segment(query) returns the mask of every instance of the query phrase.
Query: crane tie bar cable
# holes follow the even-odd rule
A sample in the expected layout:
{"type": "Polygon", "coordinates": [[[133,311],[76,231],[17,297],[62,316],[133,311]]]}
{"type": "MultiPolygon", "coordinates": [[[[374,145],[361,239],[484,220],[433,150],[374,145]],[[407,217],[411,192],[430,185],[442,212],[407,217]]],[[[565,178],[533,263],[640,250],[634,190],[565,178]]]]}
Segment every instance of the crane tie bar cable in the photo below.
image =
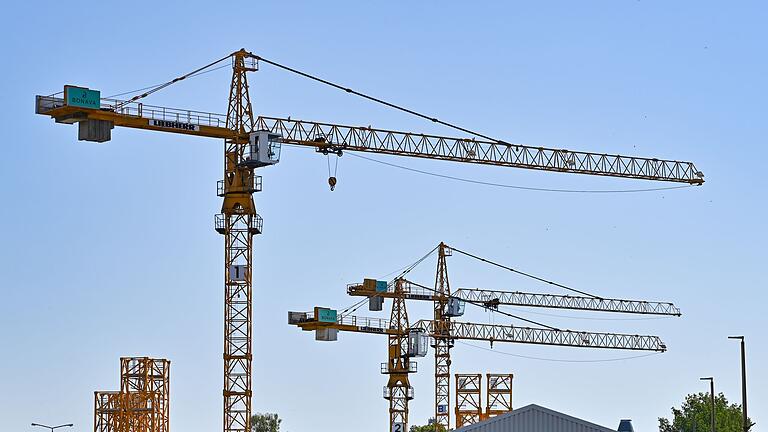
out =
{"type": "MultiPolygon", "coordinates": [[[[413,263],[405,267],[403,271],[396,277],[393,279],[396,280],[402,278],[420,264],[437,250],[439,246],[436,246],[426,254],[422,257],[413,263]]],[[[350,306],[340,311],[339,315],[343,317],[349,314],[353,313],[362,306],[365,302],[371,298],[376,298],[381,296],[376,294],[376,295],[366,297],[350,306]]],[[[397,272],[397,270],[387,275],[387,276],[397,272]]]]}
{"type": "Polygon", "coordinates": [[[352,89],[290,67],[273,61],[257,55],[253,56],[258,60],[276,67],[310,79],[360,97],[415,116],[473,135],[477,136],[502,145],[512,147],[512,144],[471,130],[457,125],[440,120],[436,118],[399,105],[394,104],[372,96],[356,91],[352,89]]]}
{"type": "Polygon", "coordinates": [[[185,74],[163,84],[159,85],[144,93],[135,96],[116,105],[115,108],[116,110],[126,105],[134,102],[138,100],[146,97],[175,83],[183,80],[190,76],[194,75],[219,63],[231,57],[233,55],[228,53],[228,55],[220,59],[206,65],[186,74],[185,74]]]}
{"type": "Polygon", "coordinates": [[[469,253],[449,246],[451,250],[455,251],[462,254],[475,259],[507,270],[533,279],[545,283],[565,289],[587,296],[592,297],[599,300],[603,300],[603,298],[599,296],[575,289],[559,283],[544,279],[498,263],[491,261],[469,253]]]}

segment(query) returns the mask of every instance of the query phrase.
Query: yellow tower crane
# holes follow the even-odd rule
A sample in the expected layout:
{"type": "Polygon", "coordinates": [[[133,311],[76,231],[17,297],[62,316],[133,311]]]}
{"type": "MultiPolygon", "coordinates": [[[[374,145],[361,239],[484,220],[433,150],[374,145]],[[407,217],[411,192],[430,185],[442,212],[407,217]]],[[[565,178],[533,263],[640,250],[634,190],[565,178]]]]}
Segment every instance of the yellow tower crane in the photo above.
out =
{"type": "MultiPolygon", "coordinates": [[[[124,100],[101,98],[100,91],[78,86],[65,85],[63,93],[36,97],[36,113],[50,117],[59,123],[78,124],[78,140],[108,142],[115,126],[224,139],[224,176],[218,185],[218,195],[223,198],[221,213],[215,217],[215,229],[225,238],[224,277],[225,300],[224,321],[224,406],[223,432],[248,432],[251,412],[252,382],[252,237],[262,232],[262,220],[256,211],[252,195],[261,190],[261,177],[254,173],[255,169],[273,165],[279,161],[281,144],[309,147],[326,154],[356,151],[560,172],[640,179],[698,185],[704,184],[703,175],[689,162],[572,151],[510,144],[399,106],[297,70],[241,49],[207,65],[124,100]],[[246,74],[258,70],[259,63],[267,64],[378,103],[460,131],[468,136],[461,138],[270,117],[258,117],[253,114],[246,74]],[[209,71],[228,59],[233,65],[227,113],[221,114],[147,105],[141,101],[149,95],[196,75],[209,71]]],[[[333,187],[336,179],[328,179],[333,187]]]]}

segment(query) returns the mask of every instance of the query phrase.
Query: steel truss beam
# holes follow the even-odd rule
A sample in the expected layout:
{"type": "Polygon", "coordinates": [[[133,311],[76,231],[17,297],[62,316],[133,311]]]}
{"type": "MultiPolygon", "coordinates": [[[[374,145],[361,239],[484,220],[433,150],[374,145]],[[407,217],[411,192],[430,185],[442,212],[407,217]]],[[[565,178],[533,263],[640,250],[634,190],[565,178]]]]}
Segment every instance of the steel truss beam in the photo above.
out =
{"type": "Polygon", "coordinates": [[[465,138],[456,138],[380,129],[268,117],[257,117],[256,128],[281,134],[283,142],[296,145],[314,147],[326,152],[357,151],[436,159],[549,171],[685,183],[699,185],[703,183],[703,176],[692,163],[672,160],[614,155],[501,143],[465,138]]]}
{"type": "MultiPolygon", "coordinates": [[[[452,321],[450,335],[453,339],[532,344],[589,348],[601,348],[652,351],[662,352],[666,351],[666,346],[659,337],[653,336],[605,333],[565,330],[557,330],[538,328],[472,323],[452,321]]],[[[426,331],[434,337],[437,326],[432,320],[420,320],[412,326],[426,331]]]]}
{"type": "Polygon", "coordinates": [[[512,411],[512,401],[513,397],[512,390],[513,374],[486,374],[487,381],[486,392],[486,407],[485,418],[491,417],[511,411],[512,411]]]}
{"type": "Polygon", "coordinates": [[[681,316],[680,309],[668,302],[655,302],[632,300],[578,296],[530,293],[461,288],[454,291],[452,295],[469,302],[482,303],[492,308],[499,305],[504,305],[579,310],[592,311],[658,315],[681,316]]]}

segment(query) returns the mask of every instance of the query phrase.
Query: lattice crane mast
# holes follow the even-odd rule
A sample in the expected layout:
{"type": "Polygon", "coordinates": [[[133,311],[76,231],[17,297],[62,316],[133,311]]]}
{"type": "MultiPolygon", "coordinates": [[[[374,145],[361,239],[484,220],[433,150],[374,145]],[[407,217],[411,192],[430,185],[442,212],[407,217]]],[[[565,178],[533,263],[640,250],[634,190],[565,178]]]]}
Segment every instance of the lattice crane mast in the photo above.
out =
{"type": "Polygon", "coordinates": [[[704,184],[703,175],[691,162],[571,151],[560,149],[515,145],[464,129],[329,82],[253,54],[242,49],[194,71],[125,100],[102,98],[100,92],[83,87],[66,85],[61,93],[36,97],[36,113],[53,118],[57,123],[78,124],[78,140],[97,142],[109,142],[114,126],[224,139],[224,178],[217,184],[218,195],[223,198],[221,213],[215,216],[215,229],[225,238],[224,283],[225,287],[224,408],[223,431],[228,432],[248,432],[251,412],[252,377],[252,236],[262,233],[262,220],[256,211],[252,195],[261,190],[261,177],[254,173],[255,169],[273,165],[279,161],[281,143],[313,148],[320,152],[342,154],[345,150],[560,172],[652,180],[697,185],[704,184]],[[467,133],[466,137],[451,137],[327,123],[254,116],[246,73],[257,71],[259,61],[368,99],[467,133]],[[232,74],[227,113],[221,114],[148,105],[142,100],[157,91],[201,73],[226,60],[232,61],[232,74]]]}

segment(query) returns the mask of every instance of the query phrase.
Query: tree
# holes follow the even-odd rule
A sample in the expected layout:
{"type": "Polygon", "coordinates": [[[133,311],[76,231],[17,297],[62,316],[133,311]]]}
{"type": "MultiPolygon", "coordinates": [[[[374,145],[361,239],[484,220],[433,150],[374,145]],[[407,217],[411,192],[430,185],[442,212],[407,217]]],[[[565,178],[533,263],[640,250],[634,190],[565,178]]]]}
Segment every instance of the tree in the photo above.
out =
{"type": "Polygon", "coordinates": [[[279,432],[282,419],[279,418],[277,414],[273,413],[257,413],[251,417],[251,432],[279,432]]]}
{"type": "MultiPolygon", "coordinates": [[[[664,417],[659,417],[659,432],[709,432],[711,428],[711,399],[709,393],[688,394],[680,409],[673,407],[672,411],[673,417],[671,421],[664,417]]],[[[729,404],[722,392],[715,397],[715,424],[717,432],[743,432],[741,406],[737,404],[729,404]]],[[[749,418],[750,430],[753,424],[749,418]]]]}
{"type": "Polygon", "coordinates": [[[420,426],[411,426],[408,432],[445,432],[444,426],[437,424],[432,423],[435,421],[432,419],[430,419],[430,423],[426,425],[420,426]]]}

